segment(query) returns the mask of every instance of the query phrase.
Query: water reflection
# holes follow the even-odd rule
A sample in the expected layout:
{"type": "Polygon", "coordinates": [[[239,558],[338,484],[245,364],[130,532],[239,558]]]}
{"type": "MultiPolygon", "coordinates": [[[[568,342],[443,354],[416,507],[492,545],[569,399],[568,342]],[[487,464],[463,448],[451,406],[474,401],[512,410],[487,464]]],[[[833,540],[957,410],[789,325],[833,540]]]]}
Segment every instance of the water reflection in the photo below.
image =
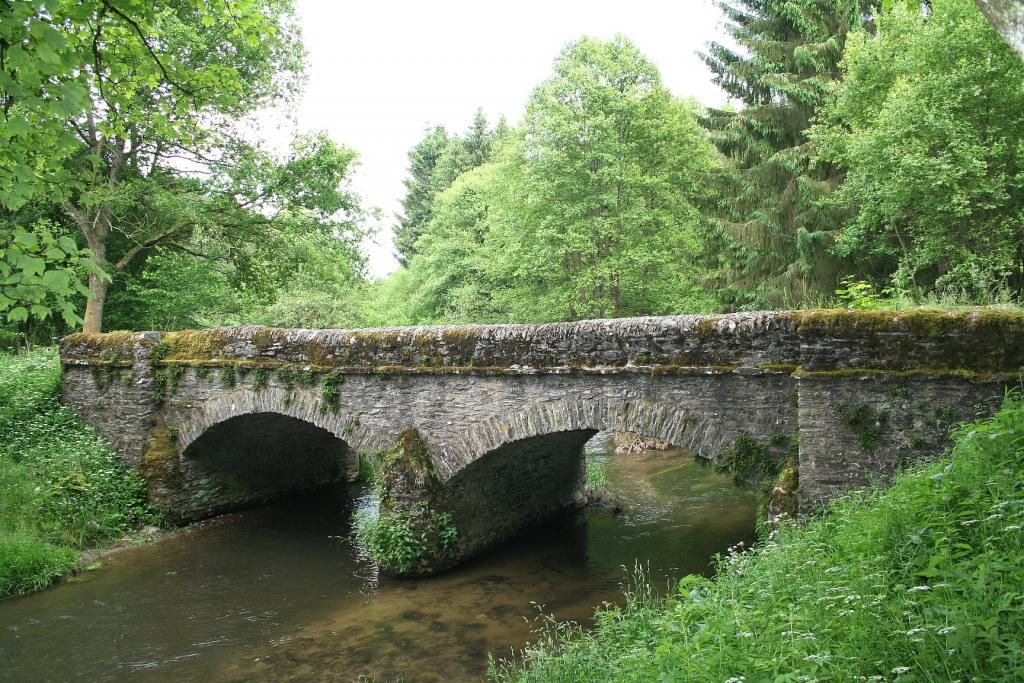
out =
{"type": "Polygon", "coordinates": [[[596,455],[605,465],[610,489],[625,505],[624,513],[597,512],[569,515],[442,576],[427,580],[401,581],[382,576],[348,544],[328,537],[345,537],[361,491],[338,488],[227,517],[154,546],[107,558],[102,569],[43,593],[0,602],[0,679],[16,681],[349,681],[362,676],[379,680],[441,681],[481,679],[489,652],[501,657],[528,642],[536,602],[558,618],[586,621],[598,603],[617,599],[625,568],[644,562],[660,586],[688,572],[709,573],[711,557],[737,541],[752,541],[755,501],[725,479],[695,465],[690,454],[676,450],[630,456],[596,455]]]}

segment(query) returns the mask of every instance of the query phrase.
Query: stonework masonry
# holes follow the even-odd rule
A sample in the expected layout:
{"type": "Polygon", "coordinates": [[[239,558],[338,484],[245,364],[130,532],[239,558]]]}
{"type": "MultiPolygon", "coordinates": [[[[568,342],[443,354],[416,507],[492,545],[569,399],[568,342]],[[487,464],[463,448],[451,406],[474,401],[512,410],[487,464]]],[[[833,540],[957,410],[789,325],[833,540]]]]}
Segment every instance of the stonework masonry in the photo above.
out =
{"type": "Polygon", "coordinates": [[[584,443],[598,430],[636,432],[718,460],[744,435],[780,458],[795,434],[798,445],[798,509],[808,511],[847,488],[885,482],[901,464],[946,448],[951,427],[997,408],[1007,387],[1019,385],[1024,359],[1024,315],[1003,312],[881,311],[822,310],[587,321],[541,325],[452,326],[366,330],[289,330],[250,326],[203,331],[72,335],[61,342],[63,398],[83,420],[97,428],[148,482],[150,499],[181,521],[197,519],[294,490],[357,477],[358,455],[388,448],[406,426],[418,430],[445,487],[459,538],[453,559],[462,560],[584,501],[584,443]]]}

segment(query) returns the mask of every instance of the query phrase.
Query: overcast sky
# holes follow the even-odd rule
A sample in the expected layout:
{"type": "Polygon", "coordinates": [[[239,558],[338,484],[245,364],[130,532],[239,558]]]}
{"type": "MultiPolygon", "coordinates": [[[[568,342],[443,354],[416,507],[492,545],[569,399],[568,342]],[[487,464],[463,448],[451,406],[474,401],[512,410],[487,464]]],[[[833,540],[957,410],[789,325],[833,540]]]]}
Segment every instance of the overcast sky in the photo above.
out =
{"type": "Polygon", "coordinates": [[[441,123],[451,132],[464,132],[479,106],[491,122],[504,114],[511,124],[520,121],[531,88],[551,74],[551,63],[565,44],[584,35],[608,38],[622,32],[658,65],[667,86],[678,95],[693,96],[705,104],[721,105],[726,98],[710,81],[710,73],[694,53],[711,40],[722,40],[720,11],[707,0],[678,0],[671,2],[585,0],[522,0],[514,3],[423,0],[408,2],[332,0],[299,0],[297,5],[308,53],[308,84],[296,118],[301,130],[326,129],[333,139],[360,151],[362,164],[354,183],[368,205],[380,207],[385,212],[377,245],[369,246],[371,275],[384,276],[398,267],[391,253],[390,226],[404,191],[401,180],[406,176],[407,152],[423,135],[426,127],[441,123]]]}

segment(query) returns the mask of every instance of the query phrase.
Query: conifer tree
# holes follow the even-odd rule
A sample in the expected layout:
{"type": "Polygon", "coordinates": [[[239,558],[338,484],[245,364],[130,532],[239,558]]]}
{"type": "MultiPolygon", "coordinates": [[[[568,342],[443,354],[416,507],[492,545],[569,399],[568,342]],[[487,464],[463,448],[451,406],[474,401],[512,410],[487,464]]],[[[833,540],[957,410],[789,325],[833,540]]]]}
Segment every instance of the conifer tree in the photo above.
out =
{"type": "Polygon", "coordinates": [[[432,186],[432,180],[438,161],[451,142],[447,132],[443,126],[437,125],[415,146],[408,153],[410,177],[403,180],[406,190],[406,196],[400,200],[405,214],[397,216],[398,224],[393,228],[394,236],[393,241],[398,258],[402,265],[406,267],[415,251],[414,246],[422,231],[422,227],[429,222],[433,197],[436,193],[432,186]]]}
{"type": "Polygon", "coordinates": [[[717,191],[712,210],[720,247],[717,284],[728,305],[739,307],[779,306],[792,307],[811,302],[834,290],[841,274],[851,268],[829,253],[833,233],[844,216],[822,206],[821,200],[841,185],[843,173],[833,164],[816,159],[807,131],[818,108],[826,101],[837,78],[848,32],[864,27],[868,29],[877,0],[732,0],[718,3],[730,22],[726,30],[744,52],[713,42],[701,57],[715,74],[714,81],[743,106],[742,111],[712,110],[705,120],[717,147],[730,161],[715,178],[717,191]]]}
{"type": "Polygon", "coordinates": [[[489,129],[487,119],[479,108],[465,136],[449,136],[443,126],[437,125],[409,153],[409,178],[405,179],[406,195],[401,201],[405,214],[397,216],[398,225],[394,227],[394,244],[399,262],[405,267],[417,252],[415,245],[433,216],[431,208],[435,197],[448,189],[460,175],[489,161],[495,141],[507,135],[508,127],[503,117],[494,129],[489,129]]]}

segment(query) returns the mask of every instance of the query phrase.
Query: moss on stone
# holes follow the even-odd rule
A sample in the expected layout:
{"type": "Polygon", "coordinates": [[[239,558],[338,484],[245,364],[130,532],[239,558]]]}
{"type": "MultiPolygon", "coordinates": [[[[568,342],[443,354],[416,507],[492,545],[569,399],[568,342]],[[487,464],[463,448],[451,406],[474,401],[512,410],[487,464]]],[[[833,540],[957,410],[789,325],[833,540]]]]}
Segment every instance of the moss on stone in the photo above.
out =
{"type": "Polygon", "coordinates": [[[777,363],[761,364],[758,369],[766,372],[781,373],[792,373],[798,370],[799,366],[795,364],[777,363]]]}
{"type": "Polygon", "coordinates": [[[176,492],[185,481],[180,466],[176,428],[167,428],[162,418],[158,418],[157,424],[150,430],[149,438],[136,465],[136,470],[147,483],[151,500],[156,495],[176,492]]]}
{"type": "Polygon", "coordinates": [[[834,338],[857,338],[862,346],[876,348],[884,369],[900,370],[929,369],[943,370],[958,369],[980,372],[1015,372],[1024,366],[1024,314],[1007,311],[982,310],[972,311],[921,310],[901,311],[853,311],[842,308],[786,312],[805,343],[834,338]]]}
{"type": "Polygon", "coordinates": [[[380,497],[379,516],[364,516],[356,519],[356,534],[365,548],[379,563],[382,571],[392,575],[429,575],[445,569],[454,563],[453,554],[458,533],[452,522],[452,513],[446,508],[447,497],[424,441],[415,427],[408,427],[400,433],[396,442],[386,451],[375,451],[372,458],[376,465],[373,483],[380,497]]]}
{"type": "Polygon", "coordinates": [[[215,358],[230,341],[230,335],[226,330],[218,329],[216,330],[188,330],[176,332],[163,333],[160,344],[166,344],[166,351],[159,360],[168,361],[184,361],[207,360],[215,358]]]}
{"type": "Polygon", "coordinates": [[[791,457],[784,465],[781,472],[776,476],[767,497],[765,505],[769,521],[773,522],[783,515],[791,517],[796,517],[798,509],[799,477],[797,457],[791,457]]]}

